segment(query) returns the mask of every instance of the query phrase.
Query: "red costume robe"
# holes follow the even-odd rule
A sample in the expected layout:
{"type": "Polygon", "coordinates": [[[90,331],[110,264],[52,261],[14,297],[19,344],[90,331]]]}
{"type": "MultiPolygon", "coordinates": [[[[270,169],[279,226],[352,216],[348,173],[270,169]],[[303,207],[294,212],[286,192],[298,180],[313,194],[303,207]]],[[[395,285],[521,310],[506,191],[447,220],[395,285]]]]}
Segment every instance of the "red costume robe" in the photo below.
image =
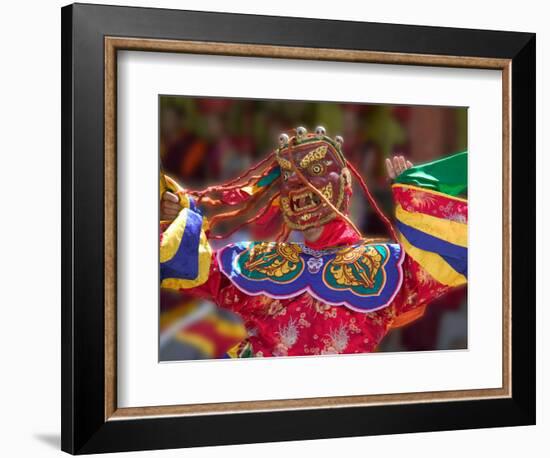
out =
{"type": "MultiPolygon", "coordinates": [[[[213,301],[217,306],[231,310],[242,318],[248,336],[240,344],[238,352],[241,356],[295,356],[346,353],[373,352],[381,340],[392,328],[399,327],[422,316],[427,304],[455,287],[465,284],[467,271],[467,201],[440,191],[418,187],[419,181],[405,182],[393,184],[399,244],[373,244],[363,240],[342,221],[335,220],[325,225],[322,234],[316,242],[297,247],[298,257],[292,252],[283,254],[289,244],[284,247],[277,243],[263,244],[259,258],[253,251],[254,244],[224,248],[218,253],[211,250],[207,238],[207,224],[190,198],[183,199],[184,209],[177,218],[161,235],[161,286],[213,301]],[[350,247],[366,256],[336,265],[336,258],[350,247]],[[309,265],[307,253],[320,253],[309,265]],[[312,284],[322,274],[324,283],[312,284]],[[244,252],[249,258],[238,264],[244,252]],[[281,268],[277,273],[270,265],[281,268]],[[257,270],[258,261],[262,269],[257,270]]],[[[414,168],[409,175],[414,177],[414,168]]]]}

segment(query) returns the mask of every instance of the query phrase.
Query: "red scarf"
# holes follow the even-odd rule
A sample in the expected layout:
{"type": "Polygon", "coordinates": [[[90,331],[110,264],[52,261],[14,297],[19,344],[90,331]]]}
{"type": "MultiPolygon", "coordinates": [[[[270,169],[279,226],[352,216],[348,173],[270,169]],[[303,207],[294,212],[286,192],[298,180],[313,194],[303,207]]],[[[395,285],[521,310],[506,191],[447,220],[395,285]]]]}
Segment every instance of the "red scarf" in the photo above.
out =
{"type": "Polygon", "coordinates": [[[308,247],[313,249],[318,250],[336,246],[349,245],[359,242],[361,238],[347,223],[339,219],[335,219],[323,226],[323,230],[319,238],[313,242],[305,240],[305,243],[308,247]]]}

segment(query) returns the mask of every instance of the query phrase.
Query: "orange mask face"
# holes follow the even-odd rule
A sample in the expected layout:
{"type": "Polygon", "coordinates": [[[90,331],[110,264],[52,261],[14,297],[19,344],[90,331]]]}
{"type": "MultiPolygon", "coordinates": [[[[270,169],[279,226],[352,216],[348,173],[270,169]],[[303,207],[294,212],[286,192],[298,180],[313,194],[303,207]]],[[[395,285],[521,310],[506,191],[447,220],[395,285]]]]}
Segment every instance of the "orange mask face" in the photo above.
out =
{"type": "Polygon", "coordinates": [[[346,214],[348,209],[350,176],[342,154],[338,150],[339,146],[326,137],[311,135],[303,135],[301,139],[294,137],[289,139],[287,144],[278,149],[276,154],[281,170],[281,186],[280,199],[283,215],[287,226],[295,230],[302,230],[323,225],[335,218],[336,214],[318,195],[308,188],[294,168],[298,169],[306,180],[321,193],[341,212],[346,214]]]}

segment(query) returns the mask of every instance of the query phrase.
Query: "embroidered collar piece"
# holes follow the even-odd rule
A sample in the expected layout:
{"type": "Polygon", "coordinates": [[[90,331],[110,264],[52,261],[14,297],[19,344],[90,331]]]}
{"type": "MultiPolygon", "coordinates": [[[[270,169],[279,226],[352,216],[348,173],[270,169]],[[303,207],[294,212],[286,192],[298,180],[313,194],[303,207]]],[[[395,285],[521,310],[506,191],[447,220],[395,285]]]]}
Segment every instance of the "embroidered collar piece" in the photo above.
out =
{"type": "Polygon", "coordinates": [[[401,287],[403,274],[402,269],[403,253],[400,245],[387,243],[373,244],[365,242],[344,246],[317,250],[300,243],[254,242],[241,242],[228,245],[218,252],[218,259],[221,270],[237,288],[250,295],[264,295],[278,299],[291,298],[307,292],[319,300],[332,305],[343,305],[356,311],[367,312],[384,308],[390,304],[401,287]]]}

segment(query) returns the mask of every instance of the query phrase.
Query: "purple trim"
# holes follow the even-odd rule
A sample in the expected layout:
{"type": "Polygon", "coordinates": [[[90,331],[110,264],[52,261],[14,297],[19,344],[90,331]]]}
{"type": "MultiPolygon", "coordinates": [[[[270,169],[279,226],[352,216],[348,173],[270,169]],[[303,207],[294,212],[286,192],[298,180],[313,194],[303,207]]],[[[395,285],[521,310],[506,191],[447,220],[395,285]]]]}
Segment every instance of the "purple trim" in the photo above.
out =
{"type": "MultiPolygon", "coordinates": [[[[246,250],[251,242],[241,242],[228,245],[218,251],[217,256],[221,272],[230,280],[232,284],[245,294],[254,296],[263,295],[277,299],[289,299],[307,292],[316,299],[331,305],[338,306],[342,305],[357,312],[369,312],[381,309],[388,306],[395,298],[401,287],[403,280],[402,264],[404,257],[404,252],[399,244],[378,244],[388,250],[387,260],[382,267],[386,280],[379,293],[367,296],[358,294],[348,289],[344,290],[337,290],[329,288],[322,279],[323,269],[314,274],[310,273],[306,267],[297,278],[288,283],[278,283],[269,279],[253,280],[242,275],[235,261],[239,254],[246,250]]],[[[336,255],[323,255],[324,265],[336,255]]],[[[302,260],[305,264],[311,256],[305,253],[301,253],[302,260]]]]}

